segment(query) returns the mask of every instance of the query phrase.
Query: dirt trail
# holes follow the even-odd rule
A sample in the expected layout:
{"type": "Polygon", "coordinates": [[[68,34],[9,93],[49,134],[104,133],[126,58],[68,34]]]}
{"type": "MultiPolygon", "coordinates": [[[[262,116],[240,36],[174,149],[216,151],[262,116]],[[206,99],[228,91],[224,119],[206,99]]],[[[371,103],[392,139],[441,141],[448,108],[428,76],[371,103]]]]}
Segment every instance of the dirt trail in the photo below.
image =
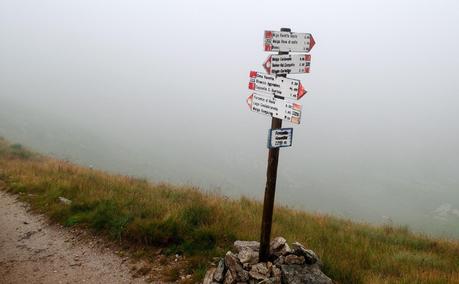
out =
{"type": "Polygon", "coordinates": [[[44,218],[27,212],[27,205],[19,201],[13,196],[0,190],[0,283],[110,283],[145,283],[144,278],[132,278],[126,259],[115,254],[112,250],[107,248],[101,243],[76,236],[68,230],[55,225],[49,225],[44,218]]]}

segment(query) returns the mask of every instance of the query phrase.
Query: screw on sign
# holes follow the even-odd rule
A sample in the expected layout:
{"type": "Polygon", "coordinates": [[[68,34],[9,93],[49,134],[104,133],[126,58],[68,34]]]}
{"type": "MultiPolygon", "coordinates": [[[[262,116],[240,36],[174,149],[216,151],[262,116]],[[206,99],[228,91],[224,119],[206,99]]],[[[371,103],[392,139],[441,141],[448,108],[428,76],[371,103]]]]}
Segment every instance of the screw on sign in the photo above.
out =
{"type": "Polygon", "coordinates": [[[268,74],[252,71],[250,73],[249,89],[255,91],[246,99],[251,111],[272,117],[271,128],[268,133],[268,146],[269,150],[268,157],[267,175],[263,206],[263,211],[260,240],[259,262],[265,262],[269,260],[269,248],[277,175],[279,151],[280,147],[288,147],[292,145],[293,137],[293,128],[282,128],[282,121],[285,120],[291,123],[299,124],[301,116],[301,105],[295,102],[303,97],[307,93],[299,80],[285,78],[289,74],[305,74],[310,72],[311,55],[307,54],[315,45],[315,41],[310,33],[293,33],[289,28],[282,28],[281,31],[264,31],[264,51],[275,51],[279,53],[270,55],[263,65],[268,74]],[[299,52],[296,54],[289,54],[289,52],[299,52]]]}

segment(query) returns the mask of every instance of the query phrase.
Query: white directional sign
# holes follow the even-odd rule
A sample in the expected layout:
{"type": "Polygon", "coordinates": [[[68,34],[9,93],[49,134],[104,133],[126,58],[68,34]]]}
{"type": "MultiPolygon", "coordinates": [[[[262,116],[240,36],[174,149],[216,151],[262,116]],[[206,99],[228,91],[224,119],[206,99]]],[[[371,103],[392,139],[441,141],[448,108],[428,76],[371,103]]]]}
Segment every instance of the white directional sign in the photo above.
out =
{"type": "Polygon", "coordinates": [[[271,75],[254,71],[250,71],[250,76],[249,89],[282,97],[291,99],[298,100],[303,97],[306,92],[303,87],[303,86],[299,80],[285,78],[283,77],[276,77],[275,75],[271,75]]]}
{"type": "Polygon", "coordinates": [[[311,57],[309,54],[287,54],[283,55],[270,55],[263,65],[268,74],[294,74],[309,73],[310,69],[310,65],[311,57]]]}
{"type": "Polygon", "coordinates": [[[270,129],[268,133],[268,148],[288,147],[292,146],[293,134],[293,128],[282,128],[278,129],[270,129]]]}
{"type": "Polygon", "coordinates": [[[311,34],[307,33],[295,33],[291,32],[271,31],[265,31],[264,36],[264,50],[267,51],[295,52],[309,52],[315,44],[315,42],[311,34]]]}
{"type": "Polygon", "coordinates": [[[254,93],[247,98],[247,103],[252,111],[262,114],[285,120],[297,124],[301,123],[300,122],[302,105],[298,104],[285,99],[278,99],[271,95],[263,95],[256,93],[254,93]]]}

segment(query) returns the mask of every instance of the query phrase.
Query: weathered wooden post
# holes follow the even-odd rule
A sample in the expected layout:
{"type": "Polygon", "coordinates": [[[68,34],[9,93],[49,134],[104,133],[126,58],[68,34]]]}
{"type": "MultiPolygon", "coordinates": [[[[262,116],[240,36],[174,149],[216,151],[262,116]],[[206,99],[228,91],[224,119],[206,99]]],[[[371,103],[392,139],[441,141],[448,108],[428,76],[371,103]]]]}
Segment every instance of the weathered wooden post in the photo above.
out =
{"type": "Polygon", "coordinates": [[[247,100],[248,105],[252,111],[272,117],[271,127],[268,138],[268,145],[269,151],[268,155],[267,176],[264,198],[260,243],[259,262],[268,262],[271,230],[274,205],[279,153],[280,147],[292,146],[293,128],[282,128],[282,119],[299,125],[301,116],[301,105],[291,100],[298,100],[306,93],[300,81],[286,78],[286,74],[294,74],[309,73],[311,57],[307,54],[315,43],[311,34],[305,33],[292,33],[289,28],[282,28],[280,32],[274,31],[265,31],[264,40],[264,51],[277,51],[278,55],[270,55],[263,65],[268,74],[251,71],[250,76],[249,89],[254,90],[247,100]],[[302,52],[299,54],[290,54],[290,52],[302,52]]]}

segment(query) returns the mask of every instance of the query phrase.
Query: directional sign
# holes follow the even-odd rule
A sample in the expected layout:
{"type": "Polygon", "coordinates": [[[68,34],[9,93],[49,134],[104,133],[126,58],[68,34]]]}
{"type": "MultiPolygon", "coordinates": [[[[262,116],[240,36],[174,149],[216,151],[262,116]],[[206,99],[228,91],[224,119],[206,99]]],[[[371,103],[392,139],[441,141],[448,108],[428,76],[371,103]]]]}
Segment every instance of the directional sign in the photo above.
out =
{"type": "Polygon", "coordinates": [[[299,80],[285,78],[283,77],[276,77],[275,75],[271,75],[254,71],[250,71],[250,76],[249,89],[282,97],[297,100],[301,99],[306,93],[303,86],[299,80]]]}
{"type": "Polygon", "coordinates": [[[309,73],[310,69],[310,65],[311,57],[309,54],[283,54],[281,55],[278,54],[274,55],[270,55],[263,65],[268,74],[294,74],[309,73]]]}
{"type": "Polygon", "coordinates": [[[315,42],[311,34],[307,33],[279,32],[281,31],[265,31],[264,36],[264,50],[267,51],[295,52],[309,52],[315,44],[315,42]]]}
{"type": "Polygon", "coordinates": [[[281,128],[279,129],[270,129],[268,133],[268,148],[273,148],[288,147],[292,146],[293,134],[293,128],[281,128]]]}
{"type": "Polygon", "coordinates": [[[299,124],[300,122],[302,105],[298,104],[285,99],[278,99],[271,95],[263,95],[256,93],[254,93],[247,98],[247,103],[252,111],[262,114],[285,120],[286,120],[292,123],[299,124]]]}

